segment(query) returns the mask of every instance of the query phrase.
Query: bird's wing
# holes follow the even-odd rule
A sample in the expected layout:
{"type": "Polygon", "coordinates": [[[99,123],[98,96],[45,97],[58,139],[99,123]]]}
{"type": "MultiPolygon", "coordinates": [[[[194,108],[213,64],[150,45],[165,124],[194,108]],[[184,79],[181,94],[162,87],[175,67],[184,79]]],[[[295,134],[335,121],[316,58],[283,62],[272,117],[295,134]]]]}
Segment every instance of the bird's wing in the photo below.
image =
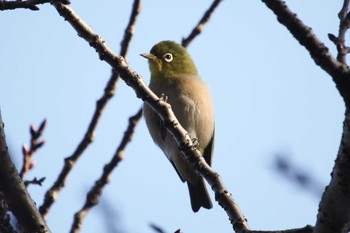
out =
{"type": "Polygon", "coordinates": [[[204,150],[203,156],[206,161],[210,167],[212,162],[212,157],[214,146],[215,130],[215,128],[214,128],[211,140],[210,141],[206,148],[204,150]]]}
{"type": "Polygon", "coordinates": [[[159,118],[159,130],[160,136],[163,141],[165,140],[167,130],[164,125],[163,121],[159,118]]]}
{"type": "Polygon", "coordinates": [[[175,164],[172,160],[169,160],[177,173],[182,182],[185,182],[186,181],[182,176],[178,170],[175,164]]]}

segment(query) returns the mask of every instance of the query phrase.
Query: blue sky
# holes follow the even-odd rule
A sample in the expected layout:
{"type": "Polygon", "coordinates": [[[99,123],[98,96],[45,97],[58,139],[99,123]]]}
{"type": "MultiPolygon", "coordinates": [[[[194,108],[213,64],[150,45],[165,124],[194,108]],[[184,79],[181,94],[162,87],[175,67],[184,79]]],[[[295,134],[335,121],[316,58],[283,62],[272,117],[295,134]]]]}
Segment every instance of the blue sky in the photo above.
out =
{"type": "MultiPolygon", "coordinates": [[[[260,1],[223,1],[201,34],[190,45],[188,49],[202,77],[211,89],[215,108],[216,122],[216,135],[213,168],[221,174],[226,185],[248,220],[252,230],[273,230],[304,226],[315,223],[318,206],[318,197],[287,181],[273,170],[275,153],[285,153],[296,165],[309,172],[325,186],[329,181],[330,174],[340,141],[344,109],[343,103],[330,77],[313,63],[308,53],[275,18],[272,12],[260,1]]],[[[26,10],[4,11],[0,13],[0,25],[2,29],[0,52],[0,105],[8,142],[19,165],[21,160],[21,145],[29,141],[28,126],[33,123],[38,126],[42,119],[47,118],[48,122],[44,137],[48,144],[36,154],[35,161],[39,164],[26,178],[46,176],[43,187],[32,186],[29,190],[37,204],[41,205],[45,191],[52,185],[63,165],[63,159],[72,153],[84,134],[98,100],[110,76],[110,67],[99,59],[95,52],[50,5],[41,5],[38,12],[26,10]]],[[[133,140],[127,147],[124,159],[113,173],[110,184],[104,190],[102,200],[118,213],[118,222],[125,232],[153,232],[148,225],[152,221],[171,233],[180,227],[185,232],[230,232],[231,226],[225,213],[215,202],[212,210],[201,210],[194,214],[191,209],[186,185],[181,183],[175,171],[160,150],[153,144],[143,120],[137,127],[133,140]]],[[[96,131],[94,141],[78,162],[49,214],[48,223],[53,232],[67,232],[70,228],[74,214],[83,204],[86,192],[101,173],[104,164],[109,161],[120,141],[127,124],[128,117],[136,112],[142,104],[131,89],[121,81],[118,85],[115,97],[109,102],[96,131]]],[[[187,36],[212,1],[196,0],[192,1],[174,0],[164,1],[144,0],[129,52],[129,65],[148,82],[149,78],[148,63],[138,54],[149,51],[156,42],[167,39],[180,42],[182,37],[187,36]]],[[[79,16],[97,32],[115,52],[119,54],[119,47],[132,5],[131,1],[116,2],[106,0],[97,5],[95,1],[73,1],[72,6],[79,16]]],[[[327,39],[327,33],[337,33],[339,22],[337,15],[341,6],[341,1],[286,1],[288,6],[307,24],[335,55],[334,45],[327,39]]],[[[98,209],[93,209],[85,220],[82,232],[104,232],[105,218],[98,209]]]]}

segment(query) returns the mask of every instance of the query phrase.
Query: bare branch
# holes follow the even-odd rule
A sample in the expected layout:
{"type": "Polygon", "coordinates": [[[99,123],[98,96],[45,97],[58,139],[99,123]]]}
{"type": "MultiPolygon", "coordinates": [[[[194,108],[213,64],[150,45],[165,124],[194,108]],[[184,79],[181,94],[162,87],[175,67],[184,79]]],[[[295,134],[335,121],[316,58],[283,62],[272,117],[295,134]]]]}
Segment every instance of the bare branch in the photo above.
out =
{"type": "MultiPolygon", "coordinates": [[[[330,53],[328,49],[316,36],[309,27],[304,24],[286,5],[284,1],[278,0],[262,0],[276,15],[279,22],[285,26],[290,32],[299,42],[302,45],[308,50],[311,56],[317,65],[318,65],[335,79],[340,76],[345,75],[349,75],[349,70],[347,66],[337,61],[330,53]]],[[[335,80],[336,84],[338,82],[335,80]]]]}
{"type": "Polygon", "coordinates": [[[45,222],[39,213],[24,184],[22,180],[19,176],[17,170],[11,160],[8,151],[5,138],[4,127],[0,113],[0,191],[4,193],[5,198],[10,210],[11,210],[16,217],[20,225],[26,233],[32,232],[39,233],[49,233],[50,231],[45,222]]]}
{"type": "MultiPolygon", "coordinates": [[[[52,205],[57,197],[59,192],[64,186],[68,175],[76,162],[80,157],[85,150],[93,140],[93,135],[96,129],[102,113],[110,99],[114,96],[115,89],[119,81],[118,75],[112,70],[112,74],[104,90],[103,96],[97,101],[96,108],[93,115],[88,127],[87,131],[81,141],[78,145],[76,149],[71,156],[65,159],[64,167],[52,187],[46,192],[43,204],[39,208],[40,213],[45,217],[46,217],[49,210],[52,205]]],[[[135,0],[132,12],[129,23],[125,31],[129,35],[125,35],[121,44],[124,46],[128,47],[132,36],[133,30],[140,7],[140,0],[135,0]]],[[[66,6],[59,1],[53,1],[50,3],[54,5],[60,14],[64,12],[62,7],[66,6]]],[[[95,46],[92,44],[96,43],[95,39],[99,41],[98,34],[97,36],[90,41],[90,46],[95,46]]],[[[77,18],[77,25],[84,24],[84,27],[90,28],[83,22],[77,18]]],[[[125,57],[128,50],[122,46],[121,51],[125,57]]],[[[82,36],[84,37],[86,32],[82,32],[82,36]]],[[[104,56],[102,51],[100,59],[104,56]]]]}
{"type": "Polygon", "coordinates": [[[35,176],[35,178],[31,180],[28,180],[24,181],[24,182],[27,187],[30,183],[31,184],[42,186],[42,183],[45,181],[46,177],[43,177],[39,179],[38,180],[35,176]]]}
{"type": "Polygon", "coordinates": [[[348,12],[349,3],[350,1],[349,0],[345,0],[343,4],[343,6],[338,15],[338,16],[340,20],[338,36],[336,36],[332,34],[328,34],[329,39],[334,43],[338,51],[337,60],[343,64],[346,65],[346,55],[350,52],[350,48],[345,46],[345,35],[350,26],[350,16],[348,12]]]}
{"type": "Polygon", "coordinates": [[[141,9],[141,0],[135,0],[133,4],[132,11],[131,13],[129,22],[124,32],[124,37],[120,45],[121,45],[120,55],[124,57],[126,61],[128,60],[127,57],[127,51],[128,51],[131,40],[132,37],[135,29],[136,21],[138,15],[141,9]]]}
{"type": "Polygon", "coordinates": [[[42,135],[46,125],[46,120],[45,118],[40,125],[38,130],[37,131],[33,125],[30,126],[30,132],[31,138],[30,142],[30,146],[28,149],[27,145],[23,145],[22,149],[23,161],[22,167],[19,176],[23,179],[26,173],[30,170],[35,166],[35,163],[31,161],[32,158],[38,149],[42,147],[45,143],[45,141],[39,141],[39,139],[42,135]]]}
{"type": "MultiPolygon", "coordinates": [[[[36,5],[48,3],[51,1],[49,0],[33,0],[21,1],[15,0],[17,1],[0,1],[0,10],[11,10],[21,8],[28,9],[36,11],[40,9],[36,5]]],[[[70,1],[68,0],[62,0],[60,1],[64,4],[70,4],[70,1]]]]}
{"type": "Polygon", "coordinates": [[[163,121],[167,129],[174,138],[179,147],[186,158],[207,181],[211,186],[215,193],[216,199],[226,212],[235,231],[240,232],[249,228],[245,218],[234,201],[231,195],[223,183],[219,174],[213,170],[205,161],[202,155],[195,147],[189,135],[183,127],[179,123],[171,109],[170,105],[157,97],[145,84],[140,75],[139,75],[128,66],[123,57],[115,55],[102,38],[98,35],[85,23],[77,15],[71,8],[56,1],[51,1],[61,16],[65,18],[79,34],[83,38],[94,48],[99,55],[99,58],[110,64],[113,68],[127,84],[133,88],[136,93],[137,97],[145,101],[160,117],[163,121]]]}
{"type": "Polygon", "coordinates": [[[315,228],[315,232],[323,233],[324,232],[331,232],[338,233],[348,232],[350,228],[350,182],[350,113],[347,109],[345,119],[343,125],[343,133],[335,165],[331,174],[331,180],[322,197],[319,207],[319,211],[315,228]]]}
{"type": "MultiPolygon", "coordinates": [[[[335,60],[328,51],[328,50],[311,31],[311,30],[299,20],[295,14],[290,11],[283,1],[277,0],[262,0],[276,15],[279,21],[288,28],[291,33],[309,52],[316,63],[331,76],[336,84],[338,90],[345,102],[346,109],[345,118],[343,125],[343,132],[339,149],[335,165],[331,174],[331,180],[324,193],[320,202],[316,225],[314,231],[319,233],[328,232],[339,233],[348,232],[350,228],[350,149],[350,76],[349,69],[345,63],[345,54],[338,55],[338,60],[335,60]]],[[[344,38],[345,34],[349,27],[348,10],[349,1],[345,0],[342,9],[339,14],[341,20],[341,24],[338,38],[330,34],[329,38],[339,46],[344,38]]]]}
{"type": "Polygon", "coordinates": [[[126,131],[124,132],[124,136],[112,159],[104,168],[103,172],[101,176],[95,183],[95,184],[88,193],[86,199],[85,203],[81,210],[76,213],[74,217],[74,221],[71,228],[70,233],[76,233],[80,232],[82,223],[83,220],[91,208],[98,204],[101,195],[104,187],[109,181],[109,177],[113,170],[119,163],[123,159],[124,151],[127,145],[131,140],[136,126],[142,115],[142,109],[139,109],[137,113],[133,116],[129,118],[129,124],[126,131]]]}
{"type": "Polygon", "coordinates": [[[339,19],[341,20],[345,19],[346,16],[348,12],[348,8],[349,6],[350,0],[344,0],[343,6],[338,15],[339,19]]]}
{"type": "Polygon", "coordinates": [[[345,44],[345,35],[348,30],[350,26],[350,14],[348,11],[349,1],[347,0],[345,0],[344,3],[343,7],[340,12],[339,15],[341,17],[340,20],[339,30],[338,39],[339,43],[337,45],[338,55],[337,57],[338,61],[344,64],[348,64],[346,62],[346,56],[349,52],[349,46],[348,48],[345,44]],[[346,16],[345,14],[344,16],[343,12],[347,12],[346,16]]]}
{"type": "Polygon", "coordinates": [[[209,8],[205,13],[194,29],[192,31],[188,37],[182,39],[182,46],[187,47],[191,42],[194,38],[202,32],[204,26],[209,20],[214,11],[217,7],[221,1],[222,0],[214,0],[212,4],[209,8]]]}
{"type": "Polygon", "coordinates": [[[313,229],[313,227],[309,225],[306,226],[302,228],[299,228],[287,230],[271,231],[246,231],[243,233],[310,233],[314,232],[313,229]]]}

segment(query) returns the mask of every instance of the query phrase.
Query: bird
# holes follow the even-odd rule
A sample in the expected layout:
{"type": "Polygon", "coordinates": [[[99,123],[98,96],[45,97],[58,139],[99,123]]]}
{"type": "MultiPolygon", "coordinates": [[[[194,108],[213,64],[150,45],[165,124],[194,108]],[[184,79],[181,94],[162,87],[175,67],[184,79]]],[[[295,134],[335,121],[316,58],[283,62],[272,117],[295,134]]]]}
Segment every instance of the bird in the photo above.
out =
{"type": "MultiPolygon", "coordinates": [[[[214,133],[215,129],[213,104],[210,92],[208,87],[198,74],[197,69],[187,50],[182,46],[173,41],[168,40],[157,43],[153,46],[149,53],[139,54],[148,60],[151,75],[149,87],[156,95],[161,96],[170,104],[175,115],[179,122],[189,134],[193,141],[198,143],[197,149],[201,152],[207,164],[211,166],[214,143],[214,133]]],[[[203,177],[194,170],[189,162],[184,158],[171,134],[167,131],[160,118],[149,105],[144,102],[143,113],[147,127],[154,142],[160,147],[175,169],[182,182],[187,182],[190,198],[192,210],[196,212],[202,207],[210,210],[213,206],[205,184],[203,177]]]]}

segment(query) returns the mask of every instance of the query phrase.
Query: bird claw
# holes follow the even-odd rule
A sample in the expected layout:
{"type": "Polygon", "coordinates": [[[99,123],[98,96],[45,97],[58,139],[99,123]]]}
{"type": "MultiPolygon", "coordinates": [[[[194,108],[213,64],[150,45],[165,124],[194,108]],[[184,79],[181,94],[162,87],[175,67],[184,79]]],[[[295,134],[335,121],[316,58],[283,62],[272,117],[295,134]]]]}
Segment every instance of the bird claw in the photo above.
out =
{"type": "Polygon", "coordinates": [[[192,138],[193,147],[194,149],[198,149],[199,145],[198,139],[196,138],[192,138]]]}
{"type": "Polygon", "coordinates": [[[161,100],[165,102],[169,101],[168,100],[168,96],[166,96],[163,92],[160,97],[161,100]]]}

